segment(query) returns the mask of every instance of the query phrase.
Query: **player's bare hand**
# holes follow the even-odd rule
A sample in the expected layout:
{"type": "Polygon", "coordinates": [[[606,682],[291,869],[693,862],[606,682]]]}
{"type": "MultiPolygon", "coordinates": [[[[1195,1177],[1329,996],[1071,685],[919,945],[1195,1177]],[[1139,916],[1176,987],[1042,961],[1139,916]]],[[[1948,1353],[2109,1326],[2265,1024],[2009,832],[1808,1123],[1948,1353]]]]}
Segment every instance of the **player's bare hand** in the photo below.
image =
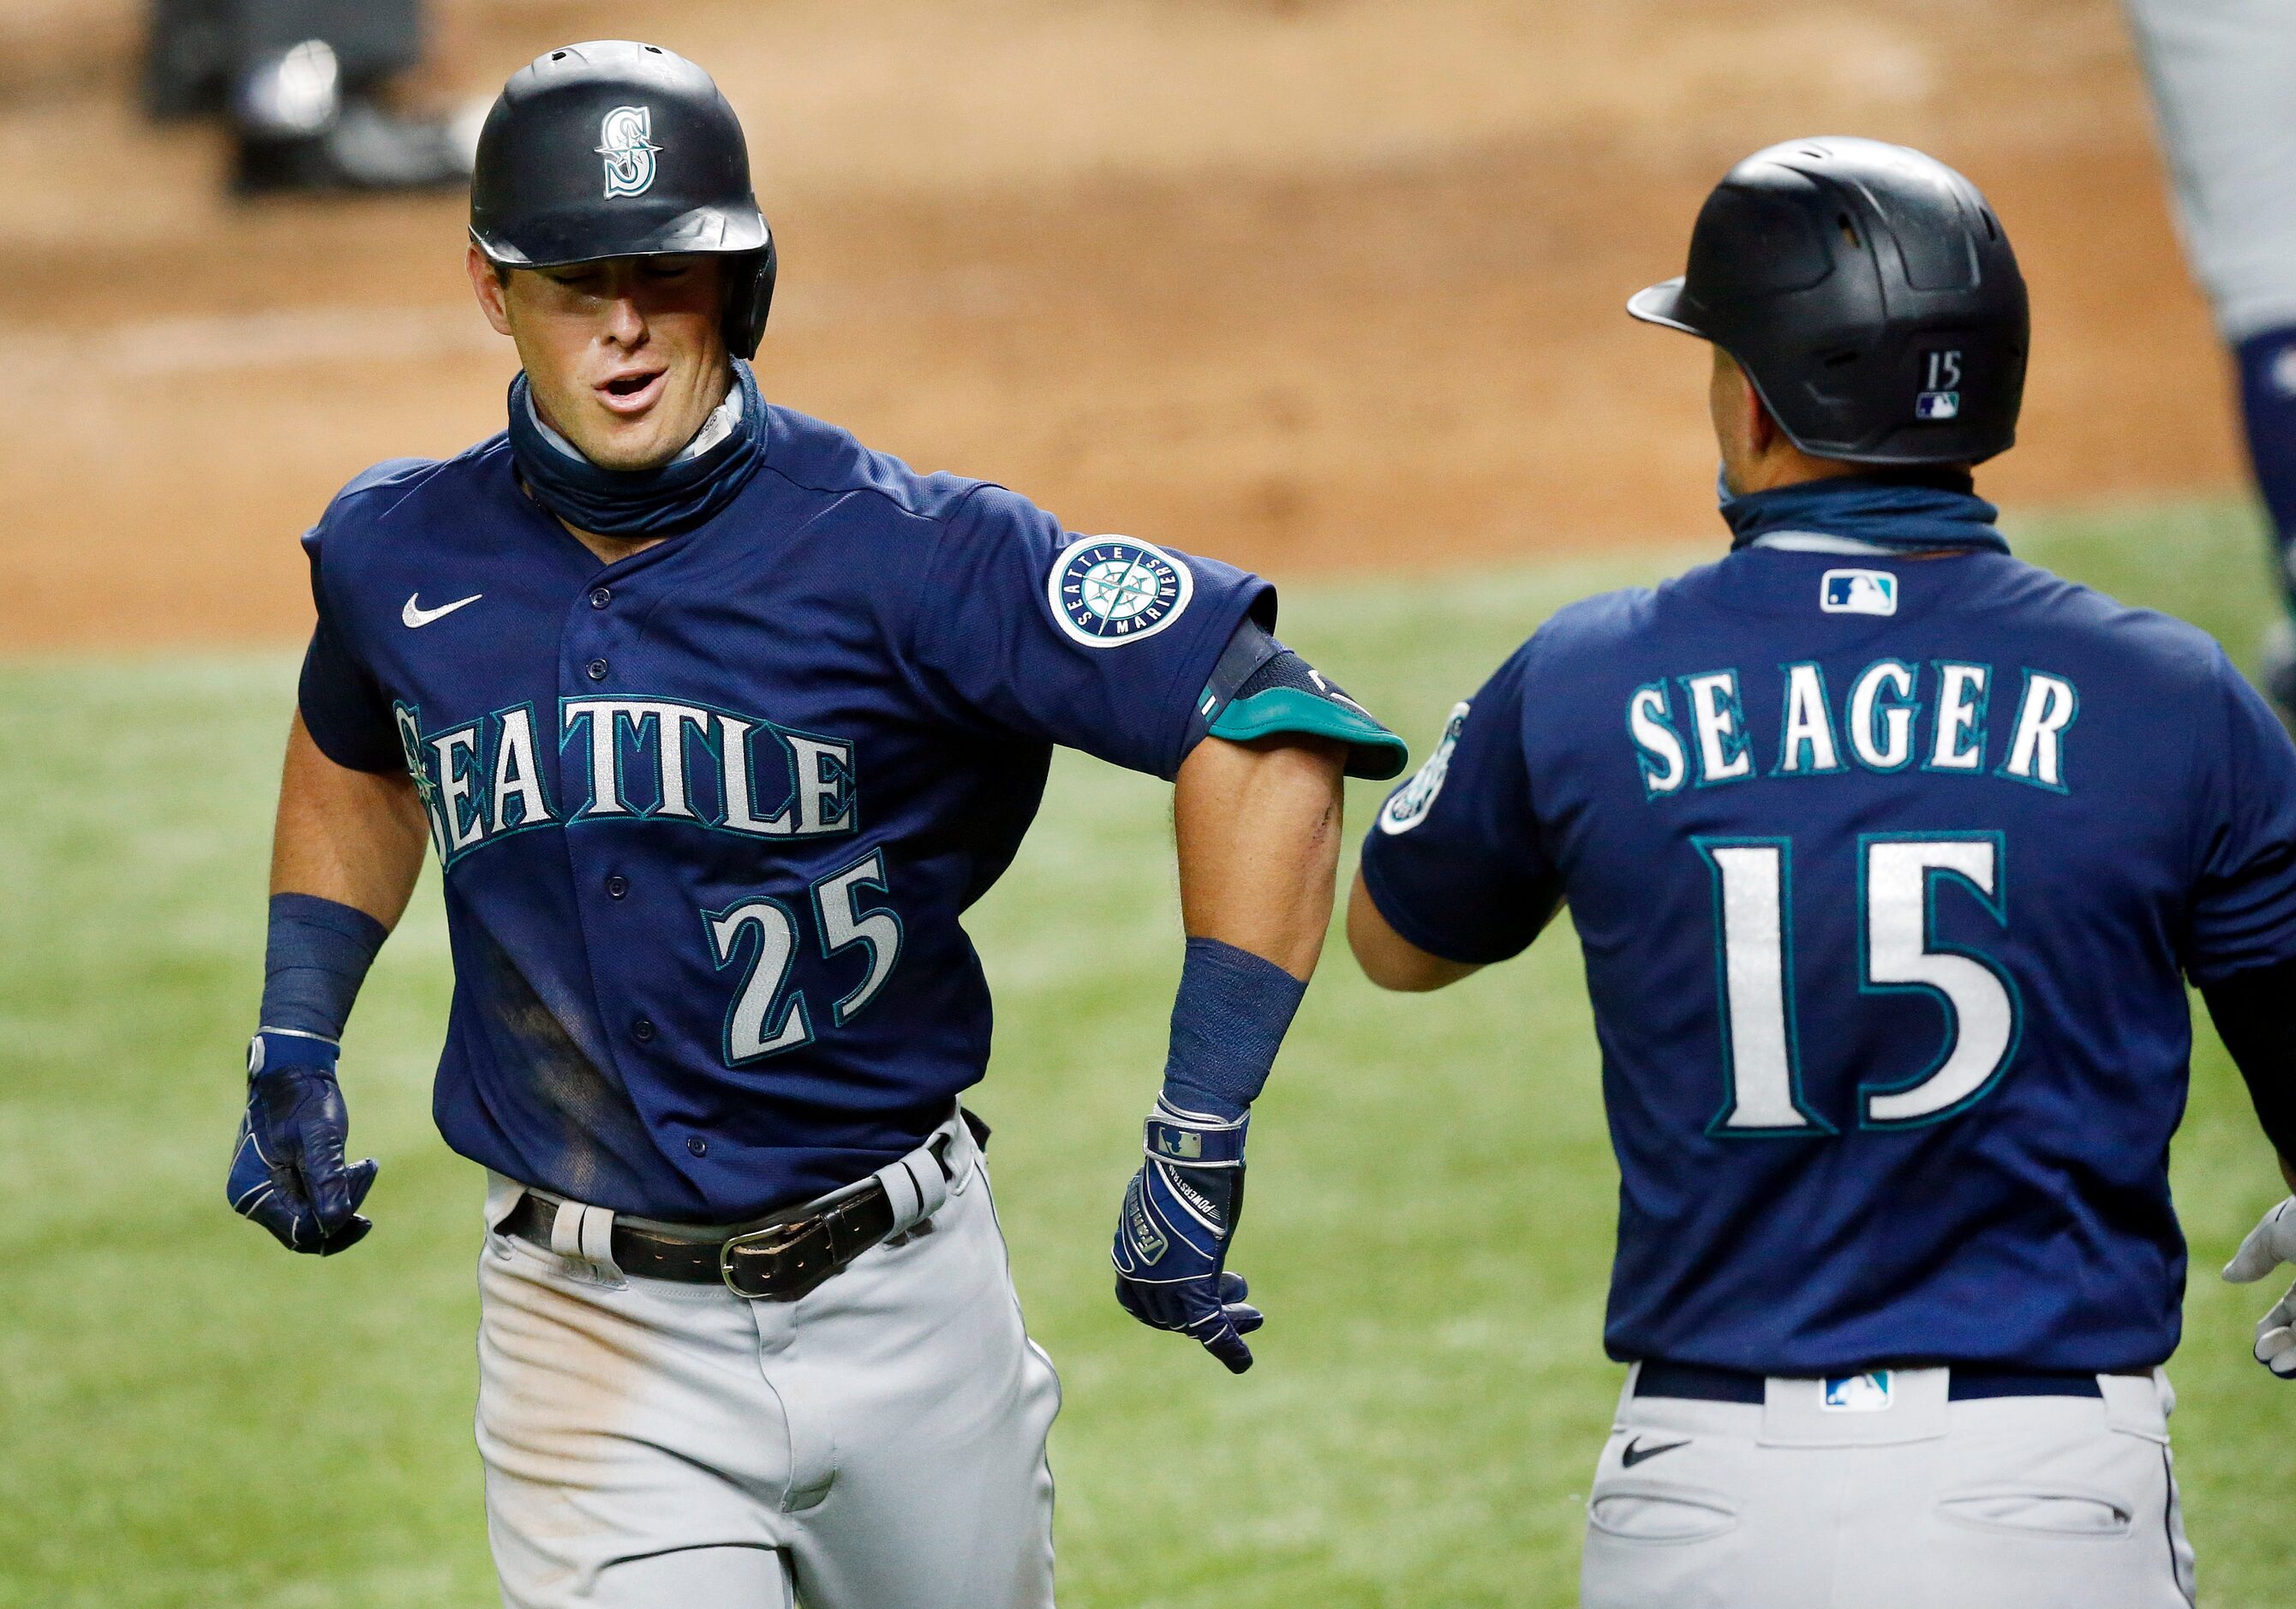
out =
{"type": "MultiPolygon", "coordinates": [[[[2282,1265],[2296,1265],[2296,1195],[2276,1206],[2250,1234],[2223,1272],[2223,1278],[2234,1284],[2249,1284],[2263,1279],[2282,1265]]],[[[2258,1323],[2254,1355],[2279,1378],[2296,1379],[2296,1285],[2258,1323]]]]}
{"type": "Polygon", "coordinates": [[[226,1192],[234,1211],[261,1225],[291,1251],[326,1256],[346,1250],[365,1236],[373,1224],[357,1212],[379,1170],[374,1159],[346,1163],[348,1115],[335,1072],[336,1047],[325,1040],[263,1032],[250,1045],[248,1101],[229,1169],[226,1192]]]}
{"type": "Polygon", "coordinates": [[[1135,1318],[1151,1327],[1192,1335],[1234,1374],[1250,1368],[1253,1356],[1242,1337],[1261,1326],[1265,1316],[1245,1301],[1249,1285],[1241,1275],[1225,1269],[1225,1260],[1240,1215],[1244,1178],[1242,1146],[1248,1119],[1231,1123],[1204,1114],[1180,1112],[1160,1099],[1146,1126],[1146,1162],[1129,1184],[1123,1203],[1112,1252],[1118,1301],[1135,1318]]]}

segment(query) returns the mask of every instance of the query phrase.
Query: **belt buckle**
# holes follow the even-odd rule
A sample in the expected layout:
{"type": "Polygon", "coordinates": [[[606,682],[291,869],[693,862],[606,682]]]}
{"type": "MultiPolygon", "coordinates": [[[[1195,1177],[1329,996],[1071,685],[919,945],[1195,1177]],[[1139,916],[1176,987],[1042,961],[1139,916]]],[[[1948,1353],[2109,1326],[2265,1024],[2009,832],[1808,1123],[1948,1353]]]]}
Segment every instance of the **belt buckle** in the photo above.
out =
{"type": "Polygon", "coordinates": [[[829,1253],[830,1225],[827,1214],[765,1227],[728,1239],[721,1244],[719,1260],[721,1278],[730,1291],[747,1301],[795,1300],[820,1282],[808,1277],[819,1271],[824,1277],[832,1260],[829,1253]],[[744,1283],[736,1259],[746,1252],[766,1260],[766,1274],[754,1288],[744,1283]],[[796,1288],[785,1292],[776,1288],[786,1275],[796,1288]],[[819,1241],[818,1256],[807,1255],[815,1241],[819,1241]]]}

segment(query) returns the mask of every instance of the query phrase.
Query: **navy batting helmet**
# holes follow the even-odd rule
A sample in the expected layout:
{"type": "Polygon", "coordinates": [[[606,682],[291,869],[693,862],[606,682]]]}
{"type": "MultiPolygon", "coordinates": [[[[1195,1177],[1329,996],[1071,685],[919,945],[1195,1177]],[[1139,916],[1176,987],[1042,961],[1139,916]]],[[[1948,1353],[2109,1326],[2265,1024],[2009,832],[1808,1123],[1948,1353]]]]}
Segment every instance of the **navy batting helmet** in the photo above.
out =
{"type": "Polygon", "coordinates": [[[1693,231],[1686,275],[1642,291],[1628,303],[1633,316],[1699,335],[1726,350],[1745,372],[1771,415],[1795,446],[1816,456],[1875,464],[1976,464],[2011,447],[2021,401],[2030,338],[2027,291],[2007,238],[1982,194],[1962,175],[1915,150],[1861,138],[1825,137],[1775,144],[1741,161],[1709,195],[1693,231]]]}
{"type": "Polygon", "coordinates": [[[729,255],[725,332],[728,348],[740,357],[753,357],[767,321],[776,272],[775,240],[753,192],[746,140],[734,112],[707,71],[661,47],[627,41],[597,41],[550,51],[512,77],[485,119],[474,163],[470,223],[471,238],[488,259],[504,268],[544,267],[627,257],[700,253],[729,255]]]}

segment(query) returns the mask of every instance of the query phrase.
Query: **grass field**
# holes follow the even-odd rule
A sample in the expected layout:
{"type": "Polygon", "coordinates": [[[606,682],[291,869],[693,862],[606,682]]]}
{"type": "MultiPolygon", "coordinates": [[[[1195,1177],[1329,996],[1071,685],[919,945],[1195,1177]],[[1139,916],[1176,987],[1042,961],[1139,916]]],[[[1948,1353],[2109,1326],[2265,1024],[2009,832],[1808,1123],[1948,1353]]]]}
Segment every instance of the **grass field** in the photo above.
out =
{"type": "MultiPolygon", "coordinates": [[[[426,1095],[449,986],[437,893],[426,888],[380,963],[352,1026],[345,1064],[357,1147],[382,1158],[372,1239],[340,1260],[291,1259],[224,1209],[220,1182],[258,981],[267,817],[293,664],[267,656],[0,666],[0,767],[11,803],[0,836],[0,1605],[401,1609],[494,1603],[470,1438],[478,1176],[430,1131],[426,1095]]],[[[1161,788],[1065,758],[1029,847],[972,921],[1001,1003],[996,1063],[977,1103],[996,1127],[996,1184],[1033,1328],[1063,1369],[1067,1405],[1054,1440],[1064,1603],[1069,1608],[1563,1605],[1573,1601],[1580,1499],[1620,1377],[1598,1344],[1615,1191],[1575,949],[1560,930],[1521,961],[1431,1000],[1378,997],[1336,952],[1304,1010],[1255,1129],[1253,1194],[1237,1260],[1271,1314],[1253,1374],[1234,1380],[1186,1343],[1137,1329],[1109,1299],[1104,1242],[1156,1074],[1179,948],[1161,788]]],[[[2221,1287],[2211,1272],[2277,1190],[2235,1077],[2204,1030],[2177,1179],[2197,1266],[2181,1363],[2180,1465],[2210,1605],[2282,1604],[2296,1572],[2296,1391],[2275,1386],[2245,1356],[2258,1293],[2221,1287]]],[[[1699,555],[1685,554],[1293,592],[1285,633],[1423,747],[1447,711],[1550,609],[1588,590],[1650,578],[1699,555]]],[[[2267,606],[2248,513],[2218,505],[2050,520],[2021,533],[2027,555],[2199,621],[2244,653],[2267,606]]],[[[1350,799],[1358,832],[1378,795],[1350,799]]]]}

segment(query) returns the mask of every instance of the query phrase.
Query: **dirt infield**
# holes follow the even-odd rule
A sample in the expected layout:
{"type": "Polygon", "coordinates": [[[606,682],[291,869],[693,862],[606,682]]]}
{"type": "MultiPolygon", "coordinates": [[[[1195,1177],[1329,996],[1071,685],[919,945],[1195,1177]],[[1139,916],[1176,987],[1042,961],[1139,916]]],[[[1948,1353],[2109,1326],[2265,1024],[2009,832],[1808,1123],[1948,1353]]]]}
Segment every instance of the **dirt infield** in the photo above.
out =
{"type": "MultiPolygon", "coordinates": [[[[1972,174],[1992,195],[2028,266],[2038,324],[2025,444],[1985,477],[1988,490],[2021,504],[2229,485],[2238,471],[2218,353],[2174,246],[2132,53],[2110,0],[660,0],[644,10],[650,37],[712,65],[751,127],[764,199],[783,240],[783,289],[760,368],[768,392],[916,462],[1008,480],[1085,529],[1126,529],[1300,579],[1333,564],[1398,570],[1713,529],[1699,347],[1625,319],[1623,296],[1677,267],[1697,199],[1736,155],[1793,134],[1856,131],[1923,144],[1972,174]]],[[[455,200],[235,207],[218,194],[219,150],[208,130],[144,127],[127,104],[136,30],[133,0],[14,0],[0,29],[0,136],[12,153],[13,204],[0,210],[0,306],[23,365],[0,409],[0,649],[290,638],[309,618],[296,535],[350,472],[383,456],[449,453],[496,428],[511,362],[467,301],[455,200]]],[[[442,7],[433,89],[481,94],[541,47],[630,29],[628,8],[574,0],[457,0],[442,7]]]]}

